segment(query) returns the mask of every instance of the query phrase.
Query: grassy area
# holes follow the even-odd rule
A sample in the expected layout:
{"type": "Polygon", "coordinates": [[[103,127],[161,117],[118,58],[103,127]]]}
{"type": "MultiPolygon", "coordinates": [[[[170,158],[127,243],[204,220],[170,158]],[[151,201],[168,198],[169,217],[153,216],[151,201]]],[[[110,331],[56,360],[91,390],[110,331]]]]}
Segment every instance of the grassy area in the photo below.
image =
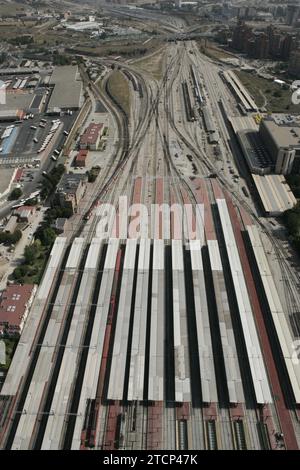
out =
{"type": "Polygon", "coordinates": [[[259,108],[260,107],[264,106],[266,98],[266,111],[272,113],[285,113],[298,114],[300,110],[299,105],[294,105],[291,100],[292,98],[292,92],[288,89],[283,89],[277,84],[271,81],[261,78],[254,74],[242,71],[236,71],[237,75],[254,99],[259,108]]]}
{"type": "Polygon", "coordinates": [[[83,39],[78,39],[75,47],[71,49],[67,48],[66,52],[71,52],[74,54],[84,54],[94,56],[120,56],[126,59],[132,58],[133,59],[137,59],[141,58],[145,55],[155,51],[161,44],[161,40],[156,38],[145,44],[133,40],[129,42],[125,42],[120,40],[116,41],[115,39],[107,40],[100,43],[97,41],[89,41],[89,45],[87,44],[83,44],[83,39]],[[94,45],[91,48],[91,42],[94,45]]]}
{"type": "Polygon", "coordinates": [[[130,92],[129,85],[127,80],[121,72],[115,69],[110,77],[108,83],[109,90],[112,95],[126,113],[128,116],[130,113],[130,92]]]}
{"type": "Polygon", "coordinates": [[[235,55],[223,50],[218,48],[214,46],[210,43],[209,42],[205,48],[205,46],[203,42],[197,43],[200,50],[200,51],[209,57],[215,60],[233,59],[237,57],[235,55]]]}
{"type": "Polygon", "coordinates": [[[286,212],[285,211],[284,217],[284,221],[289,232],[290,236],[291,239],[295,247],[299,254],[300,254],[300,204],[298,201],[298,203],[293,209],[286,212]]]}
{"type": "MultiPolygon", "coordinates": [[[[24,5],[14,2],[10,2],[12,3],[2,4],[0,6],[0,15],[3,16],[8,15],[12,16],[16,16],[17,14],[25,11],[24,5]]],[[[28,10],[28,6],[26,6],[26,10],[28,10]]]]}
{"type": "Polygon", "coordinates": [[[35,253],[29,263],[25,256],[25,261],[21,265],[16,268],[11,276],[12,279],[23,284],[23,283],[34,284],[39,284],[41,280],[48,258],[49,252],[49,247],[43,246],[38,241],[26,248],[28,250],[34,250],[35,253]]]}
{"type": "Polygon", "coordinates": [[[163,68],[164,55],[161,53],[157,53],[159,54],[154,54],[150,57],[142,59],[140,59],[134,62],[135,67],[136,66],[150,75],[155,79],[157,80],[161,80],[163,76],[163,68]]]}
{"type": "Polygon", "coordinates": [[[18,342],[18,338],[6,338],[2,340],[5,342],[6,352],[6,364],[3,365],[2,363],[0,366],[0,370],[8,370],[12,360],[12,358],[18,342]]]}

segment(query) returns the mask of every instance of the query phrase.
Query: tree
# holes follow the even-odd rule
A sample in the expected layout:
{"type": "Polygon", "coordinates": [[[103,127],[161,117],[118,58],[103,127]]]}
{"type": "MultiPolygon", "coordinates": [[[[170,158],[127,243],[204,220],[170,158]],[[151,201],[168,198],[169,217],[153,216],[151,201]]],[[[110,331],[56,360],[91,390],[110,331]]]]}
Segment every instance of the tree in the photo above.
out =
{"type": "Polygon", "coordinates": [[[13,276],[17,281],[21,280],[22,276],[22,272],[21,267],[17,267],[13,272],[13,276]]]}
{"type": "Polygon", "coordinates": [[[38,252],[37,248],[34,242],[34,244],[25,247],[24,255],[25,261],[25,262],[30,265],[34,264],[35,261],[39,253],[38,252]]]}
{"type": "Polygon", "coordinates": [[[56,238],[56,232],[50,227],[48,227],[43,230],[41,234],[41,241],[44,246],[51,246],[54,242],[56,238]]]}
{"type": "Polygon", "coordinates": [[[16,188],[10,193],[12,194],[10,194],[8,199],[11,200],[15,200],[19,199],[22,195],[22,190],[20,188],[16,188]]]}
{"type": "Polygon", "coordinates": [[[22,237],[22,231],[18,229],[12,234],[11,233],[10,239],[11,243],[16,244],[22,237]]]}

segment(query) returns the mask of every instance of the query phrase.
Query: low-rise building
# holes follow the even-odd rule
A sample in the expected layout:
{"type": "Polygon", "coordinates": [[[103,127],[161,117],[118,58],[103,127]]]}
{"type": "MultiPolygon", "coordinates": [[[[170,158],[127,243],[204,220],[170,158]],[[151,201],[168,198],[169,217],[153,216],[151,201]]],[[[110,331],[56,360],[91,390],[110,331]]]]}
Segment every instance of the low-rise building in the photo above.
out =
{"type": "Polygon", "coordinates": [[[21,334],[33,300],[36,290],[36,285],[25,284],[23,285],[10,285],[1,293],[0,300],[0,335],[17,336],[21,334]]]}
{"type": "Polygon", "coordinates": [[[86,165],[86,160],[88,155],[88,151],[86,150],[80,150],[77,155],[75,159],[75,166],[78,167],[85,167],[86,165]]]}
{"type": "Polygon", "coordinates": [[[91,123],[87,128],[80,138],[80,149],[84,149],[97,150],[98,146],[99,146],[100,140],[103,134],[104,129],[104,125],[101,123],[97,124],[93,123],[91,123]]]}
{"type": "Polygon", "coordinates": [[[58,234],[62,234],[64,232],[67,222],[68,219],[66,218],[57,218],[52,226],[56,231],[58,234]]]}
{"type": "Polygon", "coordinates": [[[18,221],[21,222],[27,222],[25,223],[31,222],[36,210],[34,206],[22,206],[14,210],[13,214],[18,217],[18,221]]]}
{"type": "Polygon", "coordinates": [[[56,193],[56,199],[58,204],[62,207],[71,209],[73,214],[77,212],[77,208],[79,204],[85,193],[87,180],[87,176],[83,174],[65,174],[61,180],[57,188],[56,193]]]}

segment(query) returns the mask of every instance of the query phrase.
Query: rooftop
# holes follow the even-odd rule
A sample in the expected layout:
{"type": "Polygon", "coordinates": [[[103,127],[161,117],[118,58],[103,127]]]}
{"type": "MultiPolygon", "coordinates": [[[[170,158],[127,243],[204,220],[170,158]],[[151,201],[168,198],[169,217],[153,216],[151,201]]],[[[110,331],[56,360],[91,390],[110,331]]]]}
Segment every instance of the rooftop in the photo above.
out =
{"type": "Polygon", "coordinates": [[[55,108],[63,109],[74,108],[79,108],[80,104],[80,100],[82,87],[82,83],[79,75],[77,66],[59,66],[55,68],[50,81],[50,85],[54,85],[54,89],[50,98],[48,106],[48,110],[51,110],[55,108]]]}
{"type": "Polygon", "coordinates": [[[82,174],[64,174],[57,188],[57,191],[69,194],[72,194],[76,192],[78,187],[82,182],[86,180],[86,175],[82,174]]]}
{"type": "Polygon", "coordinates": [[[280,119],[275,116],[271,118],[262,120],[261,126],[265,128],[272,136],[275,143],[278,148],[285,147],[295,146],[300,147],[300,126],[294,121],[289,121],[285,119],[280,119]]]}
{"type": "Polygon", "coordinates": [[[99,137],[99,133],[103,127],[103,123],[98,123],[100,124],[90,124],[83,134],[80,139],[80,143],[83,144],[88,144],[86,145],[94,144],[96,143],[99,137]]]}
{"type": "Polygon", "coordinates": [[[1,294],[0,301],[0,324],[8,323],[9,325],[20,326],[23,316],[25,312],[34,290],[34,285],[28,284],[22,285],[11,285],[6,288],[1,294]]]}
{"type": "Polygon", "coordinates": [[[16,113],[18,109],[19,110],[27,110],[30,108],[31,104],[34,99],[34,95],[32,93],[22,92],[6,92],[5,102],[3,105],[1,102],[1,112],[5,113],[6,112],[12,112],[16,113]]]}
{"type": "Polygon", "coordinates": [[[256,175],[252,175],[255,185],[260,197],[264,209],[267,214],[276,216],[281,214],[288,210],[292,209],[297,203],[297,201],[292,192],[283,175],[268,175],[262,176],[256,175]]]}

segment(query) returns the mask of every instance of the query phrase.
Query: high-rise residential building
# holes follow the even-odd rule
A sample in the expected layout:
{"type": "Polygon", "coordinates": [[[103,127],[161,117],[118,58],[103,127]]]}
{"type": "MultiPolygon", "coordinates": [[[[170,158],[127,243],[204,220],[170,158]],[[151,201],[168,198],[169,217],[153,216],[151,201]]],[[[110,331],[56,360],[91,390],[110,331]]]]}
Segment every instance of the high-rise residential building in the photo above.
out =
{"type": "Polygon", "coordinates": [[[291,35],[286,35],[282,41],[281,46],[281,58],[286,61],[287,60],[290,58],[291,53],[295,46],[295,38],[291,35]]]}
{"type": "Polygon", "coordinates": [[[239,20],[237,25],[235,29],[234,29],[232,41],[232,47],[237,50],[243,52],[245,52],[247,48],[247,43],[250,38],[251,38],[252,34],[252,29],[247,25],[243,21],[239,20]]]}
{"type": "Polygon", "coordinates": [[[293,26],[296,24],[299,18],[300,14],[300,6],[298,5],[288,5],[287,8],[286,21],[288,25],[293,26]]]}
{"type": "Polygon", "coordinates": [[[289,62],[289,68],[288,70],[290,74],[296,77],[300,78],[300,51],[295,51],[293,52],[292,53],[289,62]]]}

